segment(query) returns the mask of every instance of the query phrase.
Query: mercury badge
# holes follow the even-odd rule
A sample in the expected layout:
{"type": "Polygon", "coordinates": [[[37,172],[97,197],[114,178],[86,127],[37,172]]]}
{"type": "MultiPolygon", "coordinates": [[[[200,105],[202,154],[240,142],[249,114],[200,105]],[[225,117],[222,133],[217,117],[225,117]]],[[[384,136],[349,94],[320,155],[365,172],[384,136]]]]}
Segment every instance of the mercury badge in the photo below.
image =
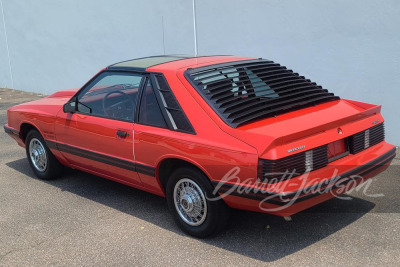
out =
{"type": "Polygon", "coordinates": [[[289,153],[300,150],[305,148],[305,145],[301,145],[303,146],[296,147],[288,150],[287,152],[289,153]]]}

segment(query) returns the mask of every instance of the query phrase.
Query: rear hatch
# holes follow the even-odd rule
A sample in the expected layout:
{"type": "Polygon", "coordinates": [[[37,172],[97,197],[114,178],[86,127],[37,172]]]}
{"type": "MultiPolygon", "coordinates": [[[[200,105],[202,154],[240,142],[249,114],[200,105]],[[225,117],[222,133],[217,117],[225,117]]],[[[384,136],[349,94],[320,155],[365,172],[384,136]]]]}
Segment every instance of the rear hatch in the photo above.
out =
{"type": "MultiPolygon", "coordinates": [[[[322,87],[300,75],[272,61],[261,59],[251,59],[223,63],[195,68],[187,69],[184,74],[187,80],[222,120],[221,128],[226,132],[256,148],[260,158],[269,159],[278,159],[343,139],[383,121],[380,115],[380,106],[341,99],[322,87]]],[[[344,144],[336,143],[332,148],[341,146],[344,144]]]]}

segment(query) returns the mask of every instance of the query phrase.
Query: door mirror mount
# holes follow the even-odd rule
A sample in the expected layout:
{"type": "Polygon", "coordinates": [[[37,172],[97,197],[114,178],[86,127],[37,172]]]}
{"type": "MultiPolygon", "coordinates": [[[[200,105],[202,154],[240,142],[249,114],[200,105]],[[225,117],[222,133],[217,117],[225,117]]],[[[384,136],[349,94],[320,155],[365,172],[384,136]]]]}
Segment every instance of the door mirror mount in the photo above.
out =
{"type": "Polygon", "coordinates": [[[66,113],[75,113],[77,110],[77,104],[76,106],[77,102],[77,98],[76,97],[70,100],[70,101],[63,105],[63,112],[66,113]]]}

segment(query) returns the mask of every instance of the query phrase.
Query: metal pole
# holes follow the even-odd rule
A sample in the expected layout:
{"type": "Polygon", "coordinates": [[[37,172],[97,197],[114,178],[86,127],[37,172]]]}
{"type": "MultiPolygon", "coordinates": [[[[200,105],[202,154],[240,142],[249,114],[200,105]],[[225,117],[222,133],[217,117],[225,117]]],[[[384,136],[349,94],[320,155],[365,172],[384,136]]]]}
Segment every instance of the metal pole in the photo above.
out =
{"type": "Polygon", "coordinates": [[[4,31],[6,46],[6,47],[8,58],[9,69],[11,81],[11,88],[14,88],[13,77],[11,64],[9,48],[8,43],[8,39],[7,35],[5,19],[3,7],[3,2],[4,1],[0,0],[0,3],[2,16],[4,31]]]}
{"type": "Polygon", "coordinates": [[[163,45],[163,50],[165,56],[165,35],[164,28],[164,24],[163,15],[162,17],[162,31],[163,45]]]}
{"type": "Polygon", "coordinates": [[[193,0],[193,19],[194,35],[194,42],[195,56],[199,55],[198,54],[197,41],[197,36],[196,19],[196,15],[195,0],[193,0]]]}

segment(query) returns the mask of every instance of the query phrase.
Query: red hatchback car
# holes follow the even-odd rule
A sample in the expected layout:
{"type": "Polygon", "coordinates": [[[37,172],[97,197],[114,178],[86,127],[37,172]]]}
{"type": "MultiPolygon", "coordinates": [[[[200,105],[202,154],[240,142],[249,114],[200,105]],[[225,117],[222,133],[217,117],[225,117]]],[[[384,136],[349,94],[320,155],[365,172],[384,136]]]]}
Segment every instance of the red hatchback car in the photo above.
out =
{"type": "Polygon", "coordinates": [[[58,92],[39,100],[15,106],[8,110],[8,124],[4,126],[6,132],[25,148],[30,165],[40,179],[52,179],[62,175],[63,165],[97,175],[165,197],[174,218],[184,232],[201,237],[216,233],[227,223],[229,207],[286,216],[296,213],[347,191],[385,169],[396,155],[394,146],[384,141],[384,124],[380,106],[342,99],[300,75],[272,61],[254,58],[226,56],[192,57],[173,56],[158,56],[120,62],[103,69],[81,88],[58,92]]]}

